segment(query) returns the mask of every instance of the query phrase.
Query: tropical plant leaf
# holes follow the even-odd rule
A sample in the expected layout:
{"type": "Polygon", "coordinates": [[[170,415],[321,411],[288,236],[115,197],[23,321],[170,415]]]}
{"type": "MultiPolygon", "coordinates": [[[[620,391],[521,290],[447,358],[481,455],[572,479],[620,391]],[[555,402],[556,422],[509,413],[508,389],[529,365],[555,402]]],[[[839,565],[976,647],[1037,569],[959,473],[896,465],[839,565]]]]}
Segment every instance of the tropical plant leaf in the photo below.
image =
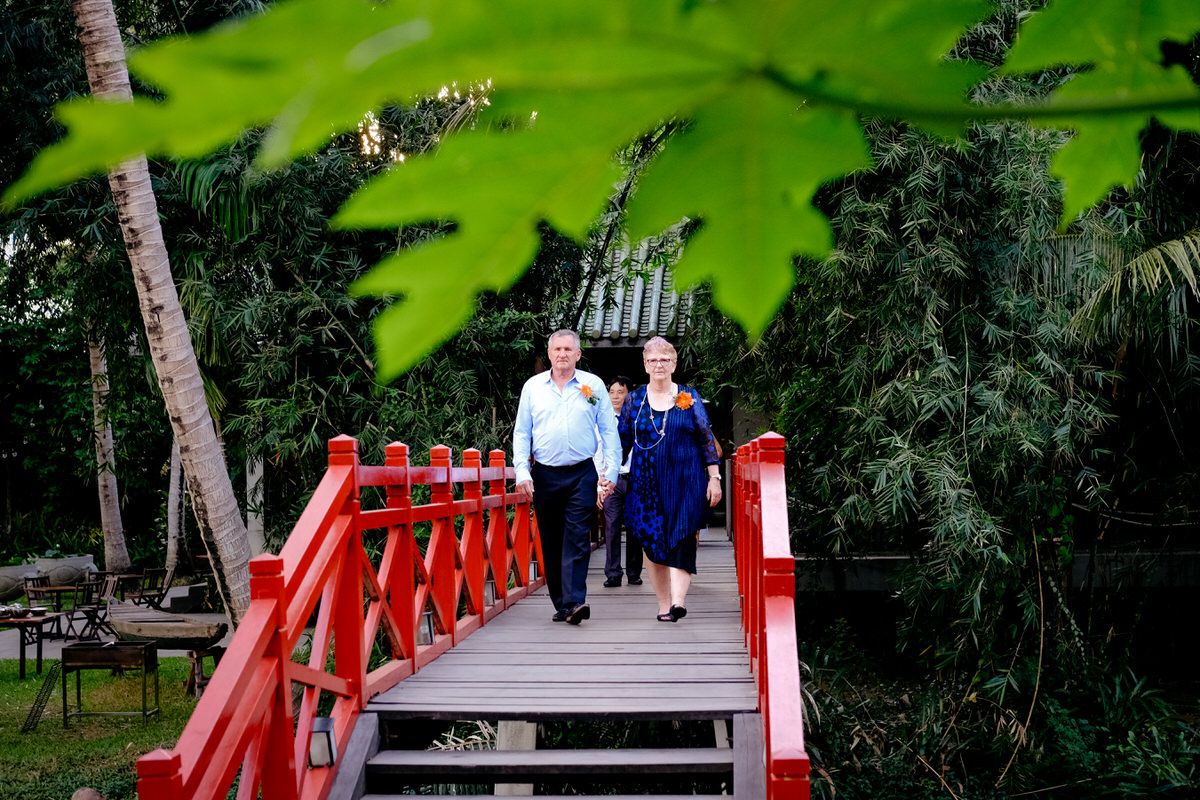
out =
{"type": "Polygon", "coordinates": [[[1200,270],[1200,232],[1194,232],[1151,248],[1112,270],[1107,280],[1089,296],[1074,317],[1074,323],[1091,336],[1105,329],[1129,328],[1125,321],[1131,316],[1138,314],[1138,306],[1145,303],[1146,298],[1157,298],[1159,289],[1166,285],[1175,286],[1178,280],[1197,292],[1197,274],[1200,270]]]}

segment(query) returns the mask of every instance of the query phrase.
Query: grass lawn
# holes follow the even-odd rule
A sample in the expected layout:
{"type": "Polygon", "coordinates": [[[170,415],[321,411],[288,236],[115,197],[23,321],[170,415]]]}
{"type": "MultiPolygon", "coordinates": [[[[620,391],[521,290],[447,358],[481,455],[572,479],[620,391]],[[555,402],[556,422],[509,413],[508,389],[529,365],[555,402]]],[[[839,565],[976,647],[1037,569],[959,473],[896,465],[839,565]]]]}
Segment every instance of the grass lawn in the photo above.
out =
{"type": "MultiPolygon", "coordinates": [[[[61,677],[56,681],[35,731],[21,732],[54,661],[44,661],[42,675],[34,675],[32,659],[27,665],[27,679],[20,680],[15,658],[0,661],[0,800],[67,800],[78,787],[91,786],[110,800],[134,800],[136,796],[136,759],[156,748],[173,746],[195,706],[195,699],[183,691],[189,665],[186,658],[159,658],[160,712],[144,721],[141,717],[73,717],[68,728],[63,727],[61,677]]],[[[118,677],[105,670],[82,671],[82,694],[84,710],[141,711],[141,672],[132,671],[118,677]]],[[[74,673],[68,679],[68,698],[74,709],[74,673]]],[[[149,703],[153,704],[153,687],[151,683],[149,703]]]]}

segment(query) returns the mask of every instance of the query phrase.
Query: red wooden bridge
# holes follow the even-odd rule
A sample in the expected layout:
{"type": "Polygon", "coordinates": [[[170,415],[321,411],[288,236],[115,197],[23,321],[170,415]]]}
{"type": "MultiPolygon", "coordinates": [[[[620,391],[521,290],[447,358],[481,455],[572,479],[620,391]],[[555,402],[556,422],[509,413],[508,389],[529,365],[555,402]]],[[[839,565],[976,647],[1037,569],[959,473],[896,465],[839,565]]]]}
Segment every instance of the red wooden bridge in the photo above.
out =
{"type": "Polygon", "coordinates": [[[230,796],[271,800],[378,799],[416,785],[573,781],[612,783],[636,794],[645,785],[688,785],[699,778],[742,800],[808,798],[809,790],[795,637],[793,560],[788,543],[782,437],[768,433],[739,449],[734,460],[729,537],[711,530],[702,540],[687,618],[674,626],[656,622],[650,587],[604,590],[592,581],[593,619],[579,627],[550,623],[551,606],[536,593],[542,588],[540,545],[530,507],[510,491],[515,476],[502,451],[492,451],[485,467],[478,451],[466,450],[456,468],[447,447],[432,448],[429,466],[410,466],[406,445],[389,445],[383,467],[359,464],[356,440],[342,436],[330,441],[329,468],[281,553],[252,560],[252,602],[175,749],[151,752],[138,763],[140,800],[218,800],[230,796]],[[714,720],[732,734],[712,748],[451,751],[387,748],[422,729],[422,720],[714,720]],[[314,766],[308,757],[314,728],[332,728],[339,753],[332,766],[314,766]],[[298,646],[310,643],[305,664],[292,660],[298,646]]]}

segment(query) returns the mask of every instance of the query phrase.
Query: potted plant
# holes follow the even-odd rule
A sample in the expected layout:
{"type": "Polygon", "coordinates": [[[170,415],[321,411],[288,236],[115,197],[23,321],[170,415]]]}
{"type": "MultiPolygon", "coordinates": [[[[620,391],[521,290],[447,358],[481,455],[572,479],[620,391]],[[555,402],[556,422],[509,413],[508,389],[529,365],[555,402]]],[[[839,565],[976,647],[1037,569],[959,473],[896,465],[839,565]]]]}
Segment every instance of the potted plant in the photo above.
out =
{"type": "Polygon", "coordinates": [[[24,585],[23,578],[27,575],[32,576],[38,574],[35,566],[26,562],[21,558],[13,558],[8,560],[0,562],[0,603],[8,602],[24,594],[24,585]]]}
{"type": "Polygon", "coordinates": [[[94,562],[94,557],[89,554],[77,554],[65,555],[56,550],[50,549],[42,556],[35,558],[36,572],[48,576],[52,586],[70,585],[78,582],[85,572],[96,572],[97,568],[94,562]]]}

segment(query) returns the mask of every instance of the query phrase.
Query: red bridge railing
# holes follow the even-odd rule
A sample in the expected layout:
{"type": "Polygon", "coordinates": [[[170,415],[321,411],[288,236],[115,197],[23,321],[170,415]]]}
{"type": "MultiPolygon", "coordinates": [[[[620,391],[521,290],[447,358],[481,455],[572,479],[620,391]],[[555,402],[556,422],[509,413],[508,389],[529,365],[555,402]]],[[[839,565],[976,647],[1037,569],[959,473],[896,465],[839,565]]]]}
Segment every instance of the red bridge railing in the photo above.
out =
{"type": "Polygon", "coordinates": [[[157,750],[138,760],[138,793],[140,800],[223,800],[237,778],[237,798],[323,800],[333,783],[334,767],[309,767],[307,756],[315,718],[330,716],[338,743],[348,742],[357,717],[369,699],[408,676],[545,582],[531,574],[531,561],[543,561],[529,505],[506,491],[506,482],[516,477],[501,451],[492,451],[485,467],[477,450],[464,451],[461,467],[452,467],[450,448],[432,447],[429,466],[410,466],[405,444],[388,445],[384,467],[360,465],[357,440],[342,436],[330,441],[329,468],[280,554],[251,560],[251,604],[173,751],[157,750]],[[291,659],[307,628],[311,628],[311,653],[305,665],[291,659]],[[385,530],[381,553],[364,550],[363,531],[385,530]],[[363,509],[360,496],[364,487],[380,487],[380,508],[363,509]],[[413,487],[428,487],[428,502],[414,505],[413,487]],[[433,635],[421,638],[427,613],[432,619],[433,635]],[[374,648],[381,649],[382,665],[371,669],[374,648]]]}
{"type": "Polygon", "coordinates": [[[790,546],[784,466],[784,438],[769,432],[738,448],[734,463],[733,500],[730,523],[734,540],[743,628],[758,689],[759,707],[764,719],[767,800],[807,800],[810,795],[808,755],[805,750],[795,622],[795,591],[794,560],[790,546]]]}

